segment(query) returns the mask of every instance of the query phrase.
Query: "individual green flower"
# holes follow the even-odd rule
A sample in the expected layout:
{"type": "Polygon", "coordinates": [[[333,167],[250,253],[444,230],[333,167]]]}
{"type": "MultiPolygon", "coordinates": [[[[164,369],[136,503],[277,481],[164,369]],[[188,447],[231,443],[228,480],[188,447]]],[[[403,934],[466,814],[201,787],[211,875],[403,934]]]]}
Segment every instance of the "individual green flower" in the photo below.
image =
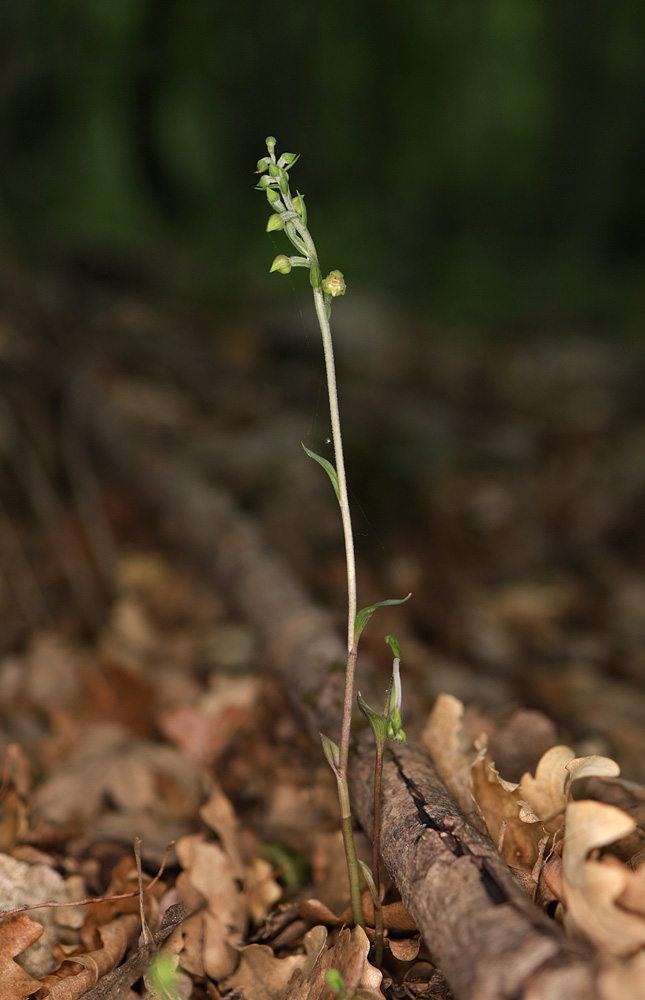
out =
{"type": "Polygon", "coordinates": [[[338,270],[332,270],[322,282],[322,290],[333,297],[344,295],[346,291],[346,284],[342,272],[338,270]]]}

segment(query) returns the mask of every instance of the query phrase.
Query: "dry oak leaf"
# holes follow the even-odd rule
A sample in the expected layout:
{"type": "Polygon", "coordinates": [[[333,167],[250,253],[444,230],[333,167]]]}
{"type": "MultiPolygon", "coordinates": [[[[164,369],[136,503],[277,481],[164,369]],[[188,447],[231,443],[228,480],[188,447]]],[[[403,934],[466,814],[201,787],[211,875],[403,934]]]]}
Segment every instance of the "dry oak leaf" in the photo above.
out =
{"type": "Polygon", "coordinates": [[[206,842],[200,833],[181,838],[176,849],[179,860],[184,870],[179,876],[176,884],[182,901],[193,910],[204,900],[207,907],[192,915],[184,924],[188,962],[182,962],[187,970],[198,975],[205,973],[217,981],[228,976],[235,967],[237,954],[236,947],[247,923],[248,915],[247,901],[239,888],[234,864],[218,844],[206,842]]]}
{"type": "Polygon", "coordinates": [[[645,946],[645,918],[622,908],[618,903],[619,898],[624,894],[631,879],[639,879],[639,875],[613,857],[606,857],[600,860],[589,857],[590,853],[611,844],[633,832],[636,821],[614,806],[590,800],[584,800],[567,805],[563,852],[563,872],[566,910],[565,925],[589,938],[600,948],[613,955],[627,957],[645,946]]]}
{"type": "Polygon", "coordinates": [[[362,927],[356,926],[351,931],[347,928],[342,929],[334,945],[328,949],[323,948],[327,935],[327,928],[314,928],[308,934],[316,932],[319,949],[312,965],[312,954],[308,956],[309,960],[294,977],[284,1000],[331,1000],[335,995],[326,982],[325,976],[328,971],[335,970],[341,975],[347,995],[364,1000],[382,1000],[383,995],[380,990],[382,979],[382,973],[370,964],[367,959],[371,943],[362,927]]]}
{"type": "Polygon", "coordinates": [[[569,746],[559,745],[551,748],[543,754],[536,768],[535,778],[525,772],[520,783],[520,818],[523,822],[530,823],[541,821],[547,833],[552,834],[561,828],[566,808],[571,796],[571,785],[576,779],[591,777],[616,777],[620,772],[619,766],[613,759],[597,755],[593,755],[577,758],[573,756],[574,751],[569,746]]]}
{"type": "Polygon", "coordinates": [[[324,927],[318,926],[309,931],[304,938],[305,955],[290,955],[281,959],[276,957],[272,949],[268,945],[251,944],[241,949],[239,966],[235,972],[219,984],[223,991],[234,990],[239,1000],[283,1000],[287,995],[288,986],[295,973],[305,968],[311,969],[325,944],[327,931],[324,927]]]}
{"type": "Polygon", "coordinates": [[[480,810],[491,838],[499,847],[501,853],[509,866],[531,874],[540,853],[540,841],[543,836],[542,824],[521,822],[520,814],[521,806],[519,785],[502,779],[492,761],[486,758],[476,762],[471,771],[472,795],[480,810]]]}
{"type": "Polygon", "coordinates": [[[4,918],[0,926],[0,979],[3,1000],[24,1000],[40,988],[40,982],[34,979],[14,961],[14,957],[22,953],[34,943],[43,934],[43,925],[30,919],[24,914],[15,914],[4,918]]]}

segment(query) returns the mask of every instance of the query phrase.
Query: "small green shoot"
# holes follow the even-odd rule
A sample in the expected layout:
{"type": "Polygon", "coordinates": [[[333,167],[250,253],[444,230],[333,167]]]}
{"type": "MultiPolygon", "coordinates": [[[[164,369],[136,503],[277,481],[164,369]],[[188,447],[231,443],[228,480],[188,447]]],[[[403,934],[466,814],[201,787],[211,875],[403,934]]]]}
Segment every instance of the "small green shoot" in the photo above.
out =
{"type": "Polygon", "coordinates": [[[406,735],[402,727],[401,715],[402,695],[400,676],[400,646],[396,637],[389,635],[384,639],[395,655],[393,663],[392,676],[388,690],[383,714],[377,714],[358,693],[358,705],[372,728],[376,747],[373,788],[374,797],[371,872],[364,863],[359,862],[373,901],[375,918],[375,941],[374,964],[378,969],[382,965],[384,933],[382,907],[380,891],[380,852],[381,812],[383,757],[385,746],[388,740],[399,743],[406,742],[406,735]]]}
{"type": "Polygon", "coordinates": [[[153,958],[146,978],[150,995],[156,1000],[185,1000],[185,994],[180,990],[179,981],[179,975],[177,967],[177,957],[161,952],[153,958]]]}
{"type": "Polygon", "coordinates": [[[339,972],[335,969],[330,969],[325,974],[325,981],[337,996],[338,1000],[359,1000],[358,996],[348,994],[345,988],[345,983],[343,978],[339,972]]]}

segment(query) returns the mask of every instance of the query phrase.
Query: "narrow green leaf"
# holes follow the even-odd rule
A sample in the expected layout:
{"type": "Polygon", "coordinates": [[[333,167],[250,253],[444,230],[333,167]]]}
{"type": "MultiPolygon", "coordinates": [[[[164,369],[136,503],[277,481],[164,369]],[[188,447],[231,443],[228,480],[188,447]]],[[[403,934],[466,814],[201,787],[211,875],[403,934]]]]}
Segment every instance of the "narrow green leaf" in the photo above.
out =
{"type": "Polygon", "coordinates": [[[404,603],[411,597],[411,593],[402,599],[390,599],[378,602],[362,609],[357,613],[354,624],[354,640],[356,643],[367,623],[373,614],[379,607],[397,605],[404,603]]]}
{"type": "Polygon", "coordinates": [[[370,893],[374,902],[378,902],[378,896],[372,872],[369,866],[363,861],[359,860],[359,866],[364,877],[370,893]]]}
{"type": "Polygon", "coordinates": [[[359,691],[357,698],[358,704],[361,711],[371,726],[377,747],[382,752],[388,737],[388,720],[383,716],[374,711],[365,701],[359,691]]]}
{"type": "Polygon", "coordinates": [[[303,449],[308,456],[320,464],[327,473],[331,481],[337,498],[340,503],[340,494],[337,474],[335,468],[329,461],[310,450],[301,442],[303,449]]]}
{"type": "Polygon", "coordinates": [[[339,773],[340,761],[340,751],[338,745],[326,735],[322,733],[319,733],[325,758],[336,775],[339,773]]]}

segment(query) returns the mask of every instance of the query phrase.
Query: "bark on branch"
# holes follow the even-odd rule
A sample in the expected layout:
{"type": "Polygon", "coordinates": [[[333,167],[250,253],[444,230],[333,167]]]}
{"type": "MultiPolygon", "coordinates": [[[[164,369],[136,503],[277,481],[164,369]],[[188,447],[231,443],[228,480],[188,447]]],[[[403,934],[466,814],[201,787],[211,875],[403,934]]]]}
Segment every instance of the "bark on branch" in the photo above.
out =
{"type": "MultiPolygon", "coordinates": [[[[494,846],[469,824],[439,778],[427,753],[418,747],[388,748],[384,771],[382,855],[407,908],[415,920],[437,964],[460,1000],[593,1000],[600,997],[596,969],[588,953],[572,944],[532,903],[513,878],[494,846]]],[[[341,642],[328,615],[315,605],[286,568],[266,550],[256,527],[227,494],[205,483],[178,460],[142,443],[94,387],[89,412],[92,437],[128,484],[155,509],[183,547],[190,549],[232,604],[254,626],[293,706],[313,733],[337,730],[342,700],[342,676],[329,667],[346,656],[341,642]]],[[[357,819],[370,831],[372,760],[369,748],[361,746],[351,764],[351,784],[357,819]]]]}

